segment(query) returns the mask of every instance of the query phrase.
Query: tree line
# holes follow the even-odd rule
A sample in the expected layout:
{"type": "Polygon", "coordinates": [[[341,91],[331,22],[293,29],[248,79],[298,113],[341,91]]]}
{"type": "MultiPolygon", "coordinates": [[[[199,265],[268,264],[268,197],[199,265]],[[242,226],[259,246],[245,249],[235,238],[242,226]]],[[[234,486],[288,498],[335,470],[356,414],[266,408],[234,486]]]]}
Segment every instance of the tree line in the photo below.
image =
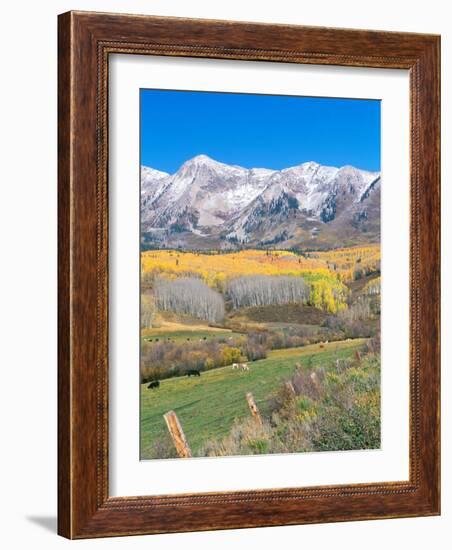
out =
{"type": "Polygon", "coordinates": [[[309,300],[310,288],[301,277],[287,276],[252,275],[248,276],[244,276],[233,279],[227,284],[227,294],[231,301],[233,308],[265,306],[270,305],[280,305],[292,303],[305,303],[309,300]]]}
{"type": "MultiPolygon", "coordinates": [[[[221,322],[225,314],[225,306],[222,294],[214,290],[199,278],[190,277],[172,279],[156,279],[154,283],[155,304],[159,310],[185,314],[214,323],[221,322]]],[[[228,282],[226,288],[226,296],[231,302],[233,308],[279,305],[294,303],[305,303],[309,300],[310,286],[300,277],[288,276],[251,275],[235,278],[228,282]]],[[[142,312],[146,317],[143,324],[148,324],[153,304],[145,302],[142,312]]]]}
{"type": "Polygon", "coordinates": [[[165,311],[170,311],[188,315],[215,323],[222,321],[225,313],[224,302],[223,298],[220,293],[216,292],[200,279],[187,277],[172,280],[164,279],[156,279],[154,287],[154,293],[158,309],[165,311]]]}

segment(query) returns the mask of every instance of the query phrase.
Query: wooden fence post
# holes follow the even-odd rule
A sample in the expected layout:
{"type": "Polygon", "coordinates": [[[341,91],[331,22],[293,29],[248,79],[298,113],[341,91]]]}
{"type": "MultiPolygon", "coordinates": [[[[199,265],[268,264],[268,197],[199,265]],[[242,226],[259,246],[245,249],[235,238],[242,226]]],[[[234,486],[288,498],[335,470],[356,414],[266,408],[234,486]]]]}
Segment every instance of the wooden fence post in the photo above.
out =
{"type": "Polygon", "coordinates": [[[320,390],[320,382],[316,372],[314,371],[310,374],[310,378],[316,389],[316,390],[320,390]]]}
{"type": "Polygon", "coordinates": [[[285,387],[288,393],[291,398],[296,397],[296,392],[293,385],[291,381],[290,380],[285,382],[285,387]]]}
{"type": "Polygon", "coordinates": [[[190,449],[186,438],[181,425],[175,412],[172,410],[163,415],[177,452],[180,458],[191,458],[192,454],[190,449]]]}
{"type": "Polygon", "coordinates": [[[254,400],[254,398],[251,392],[247,392],[249,393],[246,393],[246,399],[251,412],[254,417],[261,425],[263,424],[261,416],[257,406],[254,400]]]}

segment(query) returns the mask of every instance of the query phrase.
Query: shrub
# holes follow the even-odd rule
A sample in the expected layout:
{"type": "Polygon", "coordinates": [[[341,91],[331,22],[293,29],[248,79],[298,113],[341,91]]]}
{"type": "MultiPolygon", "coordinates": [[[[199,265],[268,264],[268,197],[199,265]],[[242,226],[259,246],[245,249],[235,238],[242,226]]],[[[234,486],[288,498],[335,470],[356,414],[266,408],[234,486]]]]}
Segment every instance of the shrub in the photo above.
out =
{"type": "Polygon", "coordinates": [[[227,436],[220,440],[213,439],[207,442],[199,451],[199,456],[227,456],[240,455],[263,454],[270,452],[272,430],[266,422],[262,425],[253,418],[248,418],[244,420],[236,420],[227,436]]]}
{"type": "Polygon", "coordinates": [[[141,382],[143,383],[149,380],[169,378],[175,376],[183,375],[187,370],[192,369],[202,370],[225,366],[237,362],[242,361],[245,354],[246,339],[240,337],[228,344],[221,343],[215,340],[188,341],[184,340],[183,342],[165,341],[150,343],[145,342],[142,346],[141,363],[141,382]]]}
{"type": "Polygon", "coordinates": [[[242,355],[240,348],[231,347],[226,345],[222,347],[221,353],[223,365],[229,365],[236,362],[240,362],[242,355]]]}
{"type": "Polygon", "coordinates": [[[295,391],[290,390],[286,384],[282,384],[276,395],[262,408],[269,411],[268,417],[263,419],[263,426],[250,417],[244,420],[236,420],[229,434],[223,439],[209,441],[200,452],[200,456],[217,456],[270,453],[288,453],[310,451],[327,451],[380,448],[380,356],[372,353],[352,362],[340,361],[327,369],[298,366],[290,380],[295,391]]]}
{"type": "Polygon", "coordinates": [[[248,360],[253,361],[266,358],[267,356],[267,350],[264,346],[259,344],[253,343],[249,341],[245,348],[245,352],[248,360]]]}
{"type": "Polygon", "coordinates": [[[207,370],[214,368],[215,364],[213,359],[209,357],[207,359],[206,357],[204,364],[204,368],[207,370]]]}
{"type": "Polygon", "coordinates": [[[178,456],[172,440],[167,430],[162,430],[160,434],[153,440],[149,447],[141,449],[141,455],[146,457],[150,459],[155,458],[161,459],[166,458],[177,458],[178,456]]]}
{"type": "Polygon", "coordinates": [[[317,402],[317,415],[312,425],[312,441],[316,450],[339,450],[380,448],[380,357],[375,357],[365,357],[342,371],[329,373],[325,381],[324,396],[317,402]]]}

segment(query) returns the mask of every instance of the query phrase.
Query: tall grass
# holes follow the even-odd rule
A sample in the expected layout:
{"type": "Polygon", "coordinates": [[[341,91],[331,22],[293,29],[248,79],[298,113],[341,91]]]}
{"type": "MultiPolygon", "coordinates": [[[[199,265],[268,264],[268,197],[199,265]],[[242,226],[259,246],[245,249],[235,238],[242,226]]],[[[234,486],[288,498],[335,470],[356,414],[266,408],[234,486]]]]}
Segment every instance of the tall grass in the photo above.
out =
{"type": "Polygon", "coordinates": [[[361,358],[338,360],[328,368],[308,368],[298,365],[288,381],[292,385],[282,384],[276,396],[272,398],[268,408],[269,412],[261,425],[252,418],[235,422],[227,436],[217,440],[213,439],[207,442],[200,451],[200,456],[217,456],[304,452],[309,451],[327,451],[375,449],[380,447],[380,354],[372,351],[372,344],[370,344],[367,354],[361,358]]]}

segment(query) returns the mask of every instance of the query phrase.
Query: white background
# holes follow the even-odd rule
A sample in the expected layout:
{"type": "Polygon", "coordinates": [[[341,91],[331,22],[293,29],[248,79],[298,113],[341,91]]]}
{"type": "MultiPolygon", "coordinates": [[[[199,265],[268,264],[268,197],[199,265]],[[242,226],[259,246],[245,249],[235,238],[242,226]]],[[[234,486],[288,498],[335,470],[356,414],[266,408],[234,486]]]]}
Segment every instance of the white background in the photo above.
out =
{"type": "Polygon", "coordinates": [[[450,395],[452,391],[451,356],[451,298],[450,284],[443,287],[443,512],[442,517],[200,533],[73,542],[55,536],[56,493],[56,121],[56,14],[71,9],[81,9],[317,25],[437,33],[442,33],[443,131],[443,279],[447,284],[452,268],[452,190],[450,185],[452,162],[445,153],[452,150],[450,88],[452,73],[452,25],[447,2],[438,0],[402,2],[387,0],[368,3],[358,0],[296,2],[288,0],[249,2],[230,0],[221,3],[204,0],[118,1],[65,1],[6,3],[2,9],[2,85],[0,89],[1,181],[0,217],[1,253],[0,315],[1,329],[0,361],[2,377],[0,386],[1,440],[0,447],[1,541],[4,548],[41,547],[51,549],[75,545],[86,548],[114,547],[168,549],[183,545],[187,548],[273,548],[281,545],[316,548],[379,549],[401,545],[414,549],[449,548],[452,528],[452,446],[451,442],[452,418],[450,395]]]}
{"type": "Polygon", "coordinates": [[[110,258],[110,384],[109,405],[114,414],[110,418],[110,492],[113,496],[203,492],[407,480],[408,476],[409,322],[409,82],[407,71],[313,66],[225,60],[188,59],[125,55],[113,55],[109,65],[110,76],[109,197],[111,211],[110,258]],[[139,89],[143,87],[276,94],[300,94],[309,95],[381,99],[382,155],[382,394],[382,442],[380,450],[312,453],[242,457],[139,461],[139,394],[137,381],[140,340],[138,327],[139,311],[139,104],[139,89]]]}

